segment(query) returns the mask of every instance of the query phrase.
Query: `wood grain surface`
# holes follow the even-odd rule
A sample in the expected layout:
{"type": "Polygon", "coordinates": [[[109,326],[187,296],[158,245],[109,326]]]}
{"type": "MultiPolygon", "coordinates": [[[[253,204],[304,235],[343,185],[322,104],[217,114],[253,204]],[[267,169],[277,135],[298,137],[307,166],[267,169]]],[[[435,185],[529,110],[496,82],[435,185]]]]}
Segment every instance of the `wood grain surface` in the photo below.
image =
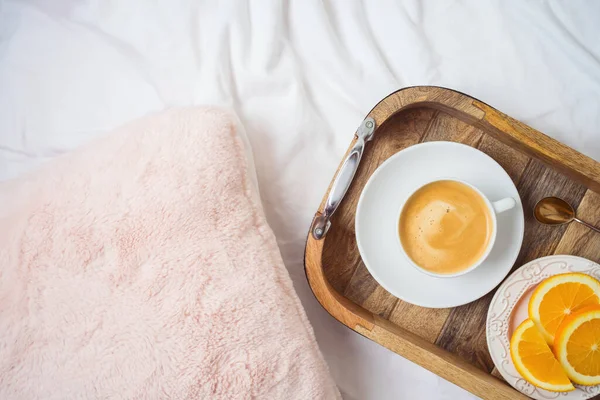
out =
{"type": "MultiPolygon", "coordinates": [[[[520,394],[498,379],[488,351],[485,336],[485,319],[493,292],[474,302],[451,309],[427,309],[401,301],[384,290],[369,274],[360,257],[355,241],[354,220],[357,203],[362,189],[375,169],[393,154],[418,142],[440,140],[460,142],[478,148],[492,157],[505,169],[516,185],[522,200],[525,214],[525,239],[514,268],[536,258],[551,254],[575,254],[600,262],[600,236],[575,223],[559,227],[544,226],[534,221],[532,211],[536,202],[546,196],[560,196],[577,208],[579,218],[600,225],[600,164],[481,102],[460,93],[437,87],[414,87],[396,92],[381,101],[368,115],[376,119],[377,127],[373,141],[369,142],[353,183],[332,220],[332,225],[325,239],[318,241],[308,235],[305,263],[309,283],[319,301],[334,317],[361,334],[404,356],[483,398],[498,399],[523,398],[520,394]]],[[[321,215],[323,203],[316,214],[321,215]]]]}
{"type": "MultiPolygon", "coordinates": [[[[600,263],[600,242],[598,239],[598,234],[580,224],[573,222],[567,228],[554,252],[556,254],[575,254],[600,263]]],[[[600,195],[588,189],[583,197],[577,209],[577,215],[580,219],[596,226],[600,226],[600,195]]]]}

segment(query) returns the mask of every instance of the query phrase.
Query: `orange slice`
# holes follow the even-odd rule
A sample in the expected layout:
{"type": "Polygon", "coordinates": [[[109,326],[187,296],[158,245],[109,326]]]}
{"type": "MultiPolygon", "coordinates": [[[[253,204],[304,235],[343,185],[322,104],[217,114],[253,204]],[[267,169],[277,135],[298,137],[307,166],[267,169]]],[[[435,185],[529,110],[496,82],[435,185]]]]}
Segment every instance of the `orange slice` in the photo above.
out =
{"type": "Polygon", "coordinates": [[[563,322],[557,331],[554,346],[554,351],[556,356],[566,373],[573,382],[584,385],[595,385],[600,384],[600,306],[596,305],[584,309],[565,318],[563,322]]]}
{"type": "Polygon", "coordinates": [[[552,345],[554,341],[555,332],[566,317],[586,307],[600,303],[600,282],[588,275],[581,273],[567,273],[553,276],[540,283],[531,296],[528,308],[529,316],[535,323],[547,342],[552,345]]]}
{"type": "Polygon", "coordinates": [[[574,391],[574,387],[553,354],[541,333],[537,329],[535,324],[531,319],[527,319],[517,327],[511,339],[510,346],[511,356],[517,370],[525,380],[540,388],[556,392],[574,391]]]}

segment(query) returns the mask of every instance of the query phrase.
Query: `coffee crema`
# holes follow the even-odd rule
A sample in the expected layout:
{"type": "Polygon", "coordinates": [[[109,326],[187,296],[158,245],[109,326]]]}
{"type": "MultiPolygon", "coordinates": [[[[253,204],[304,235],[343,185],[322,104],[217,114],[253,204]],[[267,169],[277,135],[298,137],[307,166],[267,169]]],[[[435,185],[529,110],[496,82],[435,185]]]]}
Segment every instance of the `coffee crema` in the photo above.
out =
{"type": "Polygon", "coordinates": [[[399,218],[399,237],[405,251],[415,264],[428,271],[439,274],[454,274],[469,268],[473,265],[485,254],[493,233],[493,219],[486,202],[479,193],[467,185],[453,180],[442,180],[430,183],[420,188],[406,201],[399,218]]]}

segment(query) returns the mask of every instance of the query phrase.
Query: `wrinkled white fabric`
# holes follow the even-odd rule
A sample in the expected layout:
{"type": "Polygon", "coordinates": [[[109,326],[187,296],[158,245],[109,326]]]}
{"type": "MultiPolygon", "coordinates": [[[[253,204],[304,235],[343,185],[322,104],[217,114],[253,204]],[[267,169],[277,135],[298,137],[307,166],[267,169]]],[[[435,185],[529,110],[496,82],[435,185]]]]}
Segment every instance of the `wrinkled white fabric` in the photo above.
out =
{"type": "Polygon", "coordinates": [[[149,112],[180,105],[216,104],[233,107],[244,123],[253,148],[262,200],[270,223],[336,381],[347,399],[469,399],[472,395],[343,327],[320,308],[307,286],[302,263],[305,237],[313,214],[358,124],[379,99],[400,87],[427,84],[451,87],[469,94],[595,158],[600,160],[600,97],[600,1],[392,1],[208,1],[40,1],[0,1],[0,179],[12,178],[129,120],[149,112]]]}

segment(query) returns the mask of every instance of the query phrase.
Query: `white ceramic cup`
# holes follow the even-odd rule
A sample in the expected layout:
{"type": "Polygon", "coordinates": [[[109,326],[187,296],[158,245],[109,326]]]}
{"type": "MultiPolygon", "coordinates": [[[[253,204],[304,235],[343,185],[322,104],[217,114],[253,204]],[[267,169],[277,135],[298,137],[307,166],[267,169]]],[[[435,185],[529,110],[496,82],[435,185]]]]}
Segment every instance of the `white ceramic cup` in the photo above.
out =
{"type": "Polygon", "coordinates": [[[459,179],[451,178],[440,178],[423,183],[409,194],[403,202],[396,220],[400,225],[402,222],[400,218],[407,200],[411,197],[420,189],[424,186],[437,181],[453,181],[461,183],[473,189],[484,201],[492,218],[492,235],[489,241],[485,252],[477,261],[470,266],[458,272],[451,274],[440,274],[429,271],[418,265],[405,251],[400,238],[399,229],[396,230],[397,237],[400,248],[405,257],[410,263],[414,267],[425,274],[436,277],[449,278],[463,275],[473,270],[483,263],[491,251],[495,242],[497,231],[497,219],[496,215],[516,207],[516,201],[511,196],[494,202],[491,202],[479,189],[468,183],[459,179]]]}

